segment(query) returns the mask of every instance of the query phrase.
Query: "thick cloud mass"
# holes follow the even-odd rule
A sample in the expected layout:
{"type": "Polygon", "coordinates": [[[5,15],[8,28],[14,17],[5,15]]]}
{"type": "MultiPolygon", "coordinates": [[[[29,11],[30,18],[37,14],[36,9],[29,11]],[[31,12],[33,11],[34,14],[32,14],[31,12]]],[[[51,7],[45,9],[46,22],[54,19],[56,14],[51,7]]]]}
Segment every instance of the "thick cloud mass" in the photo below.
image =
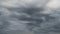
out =
{"type": "Polygon", "coordinates": [[[60,0],[0,0],[0,34],[60,34],[59,31],[60,33],[60,0]],[[55,5],[56,5],[56,6],[55,7],[55,5]]]}

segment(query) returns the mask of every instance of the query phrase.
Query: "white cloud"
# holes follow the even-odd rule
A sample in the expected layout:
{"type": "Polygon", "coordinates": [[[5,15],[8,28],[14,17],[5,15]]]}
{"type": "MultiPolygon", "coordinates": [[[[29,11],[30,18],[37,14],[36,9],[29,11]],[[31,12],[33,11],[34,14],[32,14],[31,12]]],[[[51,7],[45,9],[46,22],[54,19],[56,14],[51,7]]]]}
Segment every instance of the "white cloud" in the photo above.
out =
{"type": "Polygon", "coordinates": [[[60,0],[51,0],[47,3],[47,7],[52,8],[60,8],[60,0]]]}

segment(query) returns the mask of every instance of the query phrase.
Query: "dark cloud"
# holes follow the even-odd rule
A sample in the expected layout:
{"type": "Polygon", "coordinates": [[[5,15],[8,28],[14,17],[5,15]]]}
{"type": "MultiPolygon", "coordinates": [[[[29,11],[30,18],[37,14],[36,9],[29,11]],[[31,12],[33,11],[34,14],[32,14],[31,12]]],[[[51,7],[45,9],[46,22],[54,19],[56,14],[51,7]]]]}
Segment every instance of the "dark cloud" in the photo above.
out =
{"type": "MultiPolygon", "coordinates": [[[[43,1],[42,0],[38,0],[37,2],[33,0],[34,1],[34,3],[33,2],[31,2],[32,0],[30,2],[27,2],[27,0],[24,2],[24,4],[21,4],[21,7],[18,1],[18,4],[19,6],[17,8],[16,5],[14,3],[9,6],[9,5],[6,6],[6,5],[2,5],[3,2],[1,3],[1,5],[0,5],[0,34],[16,34],[17,33],[17,34],[21,34],[22,33],[22,34],[25,34],[25,33],[27,34],[30,33],[33,34],[34,33],[34,34],[52,34],[52,31],[54,33],[56,32],[57,33],[57,32],[60,32],[60,16],[59,15],[60,15],[60,10],[59,9],[51,9],[51,8],[49,8],[47,6],[45,6],[47,2],[47,0],[46,1],[43,0],[43,1]],[[40,2],[40,4],[39,3],[38,1],[42,1],[42,2],[40,2]],[[28,3],[25,5],[25,3],[28,3]],[[27,31],[29,32],[27,33],[27,31]],[[35,3],[37,3],[35,4],[35,3]],[[42,5],[40,6],[40,5],[42,5]],[[20,32],[22,32],[20,33],[20,32]],[[31,2],[31,3],[30,3],[31,2]],[[38,2],[38,3],[37,2],[38,2]],[[44,5],[44,6],[43,6],[44,5]],[[14,6],[14,7],[13,7],[14,6]],[[26,31],[26,32],[25,31],[26,31]],[[51,32],[51,33],[50,33],[51,32]]],[[[15,1],[17,1],[17,0],[14,1],[16,3],[15,1]]],[[[22,2],[23,3],[22,1],[20,3],[22,2]]],[[[7,0],[6,0],[7,1],[7,0]]],[[[11,1],[12,1],[12,0],[11,1]]],[[[6,2],[5,3],[6,3],[6,2]]],[[[8,2],[7,2],[8,3],[8,2]]]]}

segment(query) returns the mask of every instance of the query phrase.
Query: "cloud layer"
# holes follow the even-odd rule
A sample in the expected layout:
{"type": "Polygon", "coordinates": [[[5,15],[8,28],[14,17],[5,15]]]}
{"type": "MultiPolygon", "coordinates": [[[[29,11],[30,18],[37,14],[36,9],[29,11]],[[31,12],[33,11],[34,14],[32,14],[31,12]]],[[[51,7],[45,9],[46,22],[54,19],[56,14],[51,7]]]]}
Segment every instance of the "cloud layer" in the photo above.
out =
{"type": "MultiPolygon", "coordinates": [[[[31,32],[31,34],[33,34],[34,31],[34,34],[46,34],[52,32],[54,33],[54,32],[58,33],[56,32],[60,32],[60,26],[59,28],[60,24],[60,15],[59,17],[60,13],[60,8],[59,10],[60,6],[60,0],[0,0],[0,26],[1,24],[0,31],[1,31],[0,34],[6,34],[4,33],[9,34],[10,34],[10,33],[13,34],[14,31],[14,34],[16,34],[16,31],[21,31],[25,33],[25,31],[31,32]],[[13,32],[11,33],[11,30],[13,32]]],[[[19,34],[18,32],[17,34],[19,34]]],[[[20,32],[20,34],[21,34],[21,33],[20,32]]],[[[22,32],[22,34],[23,34],[23,33],[22,32]]],[[[28,34],[28,33],[27,32],[27,34],[28,34]]],[[[51,34],[52,34],[53,33],[51,33],[51,34]]]]}

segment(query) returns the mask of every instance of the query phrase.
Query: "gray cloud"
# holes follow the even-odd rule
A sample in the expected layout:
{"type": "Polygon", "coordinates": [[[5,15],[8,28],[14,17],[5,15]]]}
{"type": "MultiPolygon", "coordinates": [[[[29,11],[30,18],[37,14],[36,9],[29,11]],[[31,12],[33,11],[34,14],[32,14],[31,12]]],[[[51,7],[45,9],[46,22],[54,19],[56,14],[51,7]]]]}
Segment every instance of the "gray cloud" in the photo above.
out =
{"type": "MultiPolygon", "coordinates": [[[[2,0],[0,0],[1,2],[0,2],[0,31],[1,31],[0,34],[16,34],[16,33],[19,34],[19,32],[21,32],[22,31],[23,33],[22,34],[24,34],[25,33],[25,30],[27,32],[28,31],[28,33],[27,34],[30,32],[32,34],[34,33],[34,34],[49,34],[51,32],[51,34],[52,34],[52,31],[53,33],[56,32],[57,33],[57,32],[60,32],[60,27],[59,27],[59,24],[60,24],[60,16],[59,15],[60,15],[60,9],[55,7],[53,4],[51,7],[49,3],[53,3],[51,2],[52,0],[49,1],[49,2],[47,0],[4,0],[2,1],[2,0]],[[53,6],[54,6],[54,7],[53,6]],[[11,33],[12,32],[12,33],[11,33]]],[[[57,3],[57,6],[59,3],[57,3]]],[[[54,0],[54,1],[56,1],[54,0]]],[[[21,34],[21,33],[20,34],[21,34]]]]}

